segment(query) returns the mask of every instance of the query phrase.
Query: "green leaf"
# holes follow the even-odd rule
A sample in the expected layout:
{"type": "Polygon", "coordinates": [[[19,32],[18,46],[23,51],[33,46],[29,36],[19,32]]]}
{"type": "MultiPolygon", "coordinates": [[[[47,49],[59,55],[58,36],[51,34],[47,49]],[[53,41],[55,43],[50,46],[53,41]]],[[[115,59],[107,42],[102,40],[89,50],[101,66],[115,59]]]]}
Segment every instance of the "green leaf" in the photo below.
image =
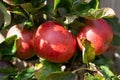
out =
{"type": "Polygon", "coordinates": [[[70,12],[72,8],[73,0],[54,0],[54,11],[57,12],[55,11],[59,9],[57,8],[63,8],[67,11],[65,12],[70,12]]]}
{"type": "Polygon", "coordinates": [[[96,9],[98,9],[99,3],[99,1],[97,0],[92,0],[89,2],[89,6],[91,6],[91,8],[96,9]]]}
{"type": "Polygon", "coordinates": [[[53,73],[48,76],[47,76],[46,80],[74,80],[76,75],[70,72],[57,72],[53,73]]]}
{"type": "Polygon", "coordinates": [[[85,73],[84,75],[85,75],[84,79],[87,80],[105,80],[105,78],[101,76],[96,76],[89,73],[85,73]]]}
{"type": "Polygon", "coordinates": [[[114,63],[113,62],[112,60],[107,58],[103,56],[102,56],[96,60],[95,61],[94,63],[97,64],[95,65],[99,67],[99,71],[103,74],[106,79],[110,79],[111,80],[112,77],[115,76],[113,72],[112,71],[112,66],[110,66],[114,63]]]}
{"type": "Polygon", "coordinates": [[[96,9],[98,10],[92,9],[90,9],[86,12],[82,12],[78,15],[87,19],[93,20],[96,19],[105,18],[109,18],[115,16],[115,12],[110,8],[103,8],[99,9],[96,9]]]}
{"type": "Polygon", "coordinates": [[[10,37],[9,37],[4,40],[0,45],[0,49],[1,55],[14,55],[14,54],[16,51],[16,44],[17,36],[15,35],[10,37]]]}
{"type": "Polygon", "coordinates": [[[22,8],[18,7],[13,7],[10,11],[11,13],[16,14],[22,16],[27,19],[28,18],[30,17],[28,15],[22,8]]]}
{"type": "Polygon", "coordinates": [[[107,16],[107,18],[115,16],[115,13],[113,9],[109,8],[104,8],[98,9],[99,1],[97,0],[92,0],[88,3],[84,2],[85,3],[80,3],[80,4],[75,6],[74,10],[74,14],[75,13],[79,16],[87,19],[94,20],[92,19],[106,18],[107,16]]]}
{"type": "Polygon", "coordinates": [[[61,71],[61,67],[60,64],[52,63],[45,60],[44,60],[39,64],[35,66],[39,68],[35,71],[35,75],[38,80],[46,80],[46,77],[52,73],[52,72],[61,71]]]}
{"type": "Polygon", "coordinates": [[[77,15],[71,15],[73,16],[69,15],[71,16],[66,16],[66,18],[64,22],[64,24],[68,24],[73,23],[76,18],[78,18],[77,15]]]}
{"type": "Polygon", "coordinates": [[[108,66],[104,65],[101,65],[100,67],[101,71],[106,78],[107,80],[107,78],[111,78],[113,75],[114,77],[114,73],[110,70],[108,66]]]}
{"type": "Polygon", "coordinates": [[[97,10],[98,9],[99,1],[97,0],[92,0],[88,3],[86,2],[82,2],[76,5],[74,5],[74,11],[85,12],[90,11],[88,10],[93,9],[97,10]]]}
{"type": "Polygon", "coordinates": [[[54,10],[56,10],[57,6],[60,2],[60,0],[54,0],[54,10]]]}
{"type": "Polygon", "coordinates": [[[83,47],[82,57],[83,63],[87,63],[86,64],[89,62],[94,60],[95,58],[95,53],[94,48],[91,42],[86,39],[82,39],[82,43],[83,47]]]}
{"type": "Polygon", "coordinates": [[[15,80],[32,80],[32,78],[34,75],[34,68],[28,68],[30,67],[27,68],[18,74],[15,78],[15,80]]]}
{"type": "Polygon", "coordinates": [[[11,22],[11,15],[10,14],[2,3],[0,1],[0,9],[4,15],[4,26],[8,26],[11,22]]]}
{"type": "Polygon", "coordinates": [[[29,29],[33,29],[31,28],[35,25],[34,24],[32,21],[28,20],[27,19],[24,23],[24,29],[28,30],[29,29]]]}
{"type": "Polygon", "coordinates": [[[85,80],[106,80],[103,74],[101,73],[99,67],[98,69],[98,65],[97,67],[94,63],[89,63],[89,67],[87,68],[89,68],[87,72],[83,75],[85,75],[84,79],[85,77],[85,80]]]}

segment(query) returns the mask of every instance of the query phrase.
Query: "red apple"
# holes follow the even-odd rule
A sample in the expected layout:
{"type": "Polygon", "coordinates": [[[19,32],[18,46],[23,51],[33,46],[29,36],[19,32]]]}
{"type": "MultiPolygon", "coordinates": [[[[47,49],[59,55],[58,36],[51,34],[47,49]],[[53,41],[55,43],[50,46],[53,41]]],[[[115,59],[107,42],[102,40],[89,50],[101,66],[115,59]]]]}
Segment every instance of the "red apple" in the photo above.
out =
{"type": "Polygon", "coordinates": [[[35,34],[34,39],[34,48],[38,56],[39,56],[49,61],[57,63],[62,63],[67,61],[73,57],[71,56],[73,56],[76,49],[76,39],[66,30],[59,24],[55,22],[52,21],[48,21],[44,23],[39,26],[35,34]]]}
{"type": "Polygon", "coordinates": [[[77,37],[77,41],[80,48],[82,51],[83,48],[81,40],[84,38],[91,42],[93,44],[95,51],[96,55],[100,55],[101,54],[107,50],[113,37],[113,33],[111,28],[109,24],[103,19],[98,19],[96,20],[86,20],[85,23],[86,25],[81,28],[79,33],[77,37]]]}
{"type": "Polygon", "coordinates": [[[35,55],[33,47],[33,41],[32,43],[33,37],[35,32],[30,30],[22,30],[19,25],[15,25],[13,26],[8,30],[6,38],[7,37],[14,35],[17,35],[18,39],[16,43],[17,47],[16,56],[21,59],[27,59],[33,57],[35,55]]]}

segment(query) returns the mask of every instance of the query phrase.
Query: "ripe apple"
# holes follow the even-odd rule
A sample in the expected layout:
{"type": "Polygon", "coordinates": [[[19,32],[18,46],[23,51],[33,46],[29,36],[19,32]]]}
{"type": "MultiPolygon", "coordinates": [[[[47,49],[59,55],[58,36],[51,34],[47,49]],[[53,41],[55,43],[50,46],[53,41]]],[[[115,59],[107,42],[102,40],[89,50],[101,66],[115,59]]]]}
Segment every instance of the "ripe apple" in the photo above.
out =
{"type": "Polygon", "coordinates": [[[27,59],[33,57],[35,55],[33,47],[33,37],[35,32],[30,30],[22,30],[19,25],[15,25],[13,26],[8,30],[6,38],[7,37],[14,35],[17,35],[18,39],[16,43],[17,47],[16,56],[21,59],[27,59]]]}
{"type": "Polygon", "coordinates": [[[96,55],[100,55],[101,54],[107,50],[113,37],[113,33],[111,28],[107,22],[103,19],[98,19],[96,20],[86,20],[85,23],[86,25],[81,28],[80,31],[77,36],[77,41],[80,48],[82,51],[83,48],[81,40],[84,38],[91,42],[93,44],[95,51],[96,55]]]}
{"type": "Polygon", "coordinates": [[[38,56],[39,56],[49,61],[57,63],[62,63],[68,61],[74,54],[76,47],[76,39],[66,30],[59,24],[53,21],[49,21],[45,22],[39,26],[35,34],[34,39],[34,48],[38,56]]]}

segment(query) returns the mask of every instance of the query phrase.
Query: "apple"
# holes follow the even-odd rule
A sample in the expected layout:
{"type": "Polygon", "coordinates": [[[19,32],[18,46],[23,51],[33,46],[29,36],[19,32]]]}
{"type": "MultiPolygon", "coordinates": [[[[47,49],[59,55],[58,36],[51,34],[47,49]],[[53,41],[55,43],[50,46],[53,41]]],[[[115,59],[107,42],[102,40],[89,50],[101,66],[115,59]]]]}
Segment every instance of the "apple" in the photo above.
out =
{"type": "Polygon", "coordinates": [[[77,36],[77,41],[79,46],[82,51],[83,49],[82,42],[81,42],[83,38],[88,40],[89,41],[93,44],[95,50],[95,54],[98,55],[102,54],[103,53],[107,50],[110,45],[110,43],[113,37],[113,33],[111,28],[109,24],[103,19],[98,19],[96,20],[86,20],[85,23],[86,25],[81,28],[77,36]]]}
{"type": "Polygon", "coordinates": [[[22,29],[19,25],[15,25],[11,27],[8,31],[6,37],[9,37],[13,35],[17,35],[18,38],[16,42],[17,49],[16,52],[16,56],[21,59],[28,59],[34,56],[35,54],[33,47],[33,38],[35,31],[29,30],[22,30],[22,29]]]}
{"type": "Polygon", "coordinates": [[[64,28],[62,28],[64,27],[56,22],[52,21],[47,21],[43,23],[38,27],[38,29],[36,31],[34,38],[33,45],[34,43],[34,48],[38,56],[39,56],[49,61],[57,63],[61,63],[66,62],[70,59],[71,59],[75,52],[76,48],[76,41],[75,37],[64,28]]]}

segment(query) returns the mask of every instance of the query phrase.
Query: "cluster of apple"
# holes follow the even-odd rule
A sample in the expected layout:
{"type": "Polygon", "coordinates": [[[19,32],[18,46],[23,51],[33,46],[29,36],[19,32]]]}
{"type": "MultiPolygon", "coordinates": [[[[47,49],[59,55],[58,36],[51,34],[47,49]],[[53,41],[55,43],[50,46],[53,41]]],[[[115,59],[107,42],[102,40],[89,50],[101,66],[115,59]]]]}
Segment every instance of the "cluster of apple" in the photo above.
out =
{"type": "Polygon", "coordinates": [[[21,59],[27,59],[33,57],[34,55],[38,55],[38,56],[43,58],[49,61],[57,63],[62,63],[67,61],[71,59],[75,53],[76,49],[76,46],[79,46],[80,50],[83,50],[84,46],[82,44],[82,39],[86,39],[86,40],[90,41],[94,48],[96,56],[101,54],[107,50],[109,46],[113,36],[113,33],[111,28],[107,22],[103,19],[98,19],[96,20],[87,20],[85,21],[85,25],[81,27],[77,36],[74,36],[69,32],[60,24],[54,21],[47,21],[41,24],[37,29],[33,30],[23,30],[19,25],[15,25],[8,30],[6,38],[7,37],[14,35],[17,35],[18,38],[16,43],[17,47],[16,56],[21,59]]]}

